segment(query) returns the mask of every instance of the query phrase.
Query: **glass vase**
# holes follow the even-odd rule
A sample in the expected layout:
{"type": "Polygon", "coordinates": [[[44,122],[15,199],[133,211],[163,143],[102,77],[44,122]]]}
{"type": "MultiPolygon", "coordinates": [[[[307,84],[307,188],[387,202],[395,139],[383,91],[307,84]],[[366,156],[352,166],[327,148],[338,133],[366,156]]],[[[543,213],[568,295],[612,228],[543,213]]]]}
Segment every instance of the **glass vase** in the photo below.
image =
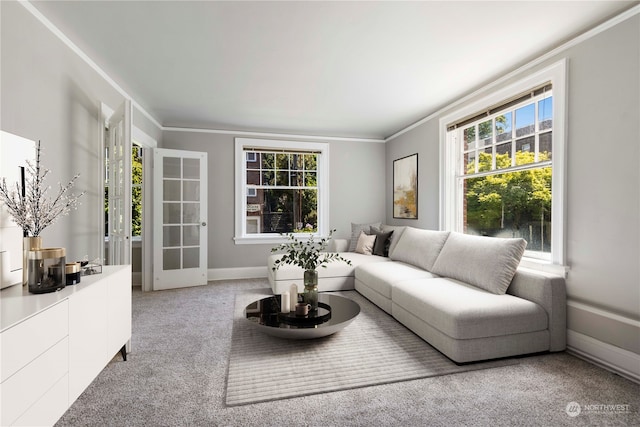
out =
{"type": "Polygon", "coordinates": [[[29,237],[23,237],[23,278],[22,283],[25,287],[28,283],[29,272],[29,268],[28,257],[29,251],[33,251],[38,250],[42,248],[42,240],[41,236],[33,236],[29,237]]]}
{"type": "Polygon", "coordinates": [[[317,286],[318,282],[318,272],[315,270],[304,270],[304,284],[303,301],[311,306],[311,311],[317,311],[318,305],[318,290],[317,286]]]}

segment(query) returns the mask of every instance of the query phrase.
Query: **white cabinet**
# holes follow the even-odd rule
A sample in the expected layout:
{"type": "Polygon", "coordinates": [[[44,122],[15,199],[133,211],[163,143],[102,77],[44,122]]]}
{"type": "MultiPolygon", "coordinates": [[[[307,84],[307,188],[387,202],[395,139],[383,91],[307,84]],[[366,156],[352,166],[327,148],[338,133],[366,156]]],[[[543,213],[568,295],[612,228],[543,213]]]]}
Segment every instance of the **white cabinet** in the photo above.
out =
{"type": "Polygon", "coordinates": [[[0,409],[0,425],[53,425],[131,337],[131,266],[104,266],[102,274],[83,277],[80,284],[67,287],[58,292],[39,295],[31,294],[23,287],[19,285],[0,291],[0,409]]]}

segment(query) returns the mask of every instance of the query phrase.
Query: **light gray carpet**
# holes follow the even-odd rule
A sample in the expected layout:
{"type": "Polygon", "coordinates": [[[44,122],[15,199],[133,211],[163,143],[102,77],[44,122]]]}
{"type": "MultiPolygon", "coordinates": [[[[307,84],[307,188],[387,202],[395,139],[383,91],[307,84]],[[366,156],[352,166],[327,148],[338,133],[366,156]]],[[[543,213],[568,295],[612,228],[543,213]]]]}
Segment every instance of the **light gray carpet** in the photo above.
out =
{"type": "Polygon", "coordinates": [[[334,293],[354,300],[361,306],[361,313],[346,329],[328,337],[312,340],[292,340],[273,337],[263,333],[247,322],[243,315],[243,309],[250,303],[273,293],[267,288],[261,291],[240,292],[236,297],[234,324],[228,373],[226,403],[230,405],[253,403],[388,383],[516,364],[518,359],[508,359],[497,361],[460,365],[454,363],[355,291],[334,293]]]}
{"type": "Polygon", "coordinates": [[[134,289],[132,350],[126,363],[117,355],[59,421],[58,426],[236,426],[240,427],[285,426],[525,426],[640,425],[640,386],[566,353],[547,354],[521,358],[519,364],[502,367],[352,389],[260,403],[229,407],[225,404],[226,382],[231,341],[235,296],[240,291],[268,287],[266,280],[217,281],[206,286],[150,293],[134,289]],[[588,404],[630,404],[629,412],[604,413],[586,409],[588,404]],[[575,418],[569,417],[565,410],[568,402],[578,402],[585,409],[575,418]]]}

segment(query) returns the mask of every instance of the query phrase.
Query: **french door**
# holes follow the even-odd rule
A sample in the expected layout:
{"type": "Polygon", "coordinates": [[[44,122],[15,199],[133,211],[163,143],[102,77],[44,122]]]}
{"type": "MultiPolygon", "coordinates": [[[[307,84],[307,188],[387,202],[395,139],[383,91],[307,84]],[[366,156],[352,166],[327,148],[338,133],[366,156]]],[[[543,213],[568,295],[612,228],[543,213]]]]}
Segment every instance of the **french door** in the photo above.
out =
{"type": "Polygon", "coordinates": [[[131,153],[131,145],[132,110],[130,99],[125,101],[108,119],[108,181],[108,264],[113,265],[131,264],[131,153]]]}
{"type": "Polygon", "coordinates": [[[154,149],[154,161],[153,198],[154,202],[153,217],[154,236],[153,289],[157,290],[202,285],[207,284],[207,153],[164,149],[154,149]]]}

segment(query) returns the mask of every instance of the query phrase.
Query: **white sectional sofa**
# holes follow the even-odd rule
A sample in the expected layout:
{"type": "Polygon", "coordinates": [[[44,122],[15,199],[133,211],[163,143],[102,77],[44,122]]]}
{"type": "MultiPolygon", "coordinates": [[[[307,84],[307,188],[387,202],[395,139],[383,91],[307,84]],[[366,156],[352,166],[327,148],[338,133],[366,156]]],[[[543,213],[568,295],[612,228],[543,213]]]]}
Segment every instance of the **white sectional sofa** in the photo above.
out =
{"type": "MultiPolygon", "coordinates": [[[[455,362],[460,363],[547,351],[563,351],[566,346],[566,295],[564,278],[517,267],[526,244],[522,239],[501,239],[418,229],[410,227],[393,227],[381,225],[380,231],[391,232],[389,257],[348,252],[345,241],[338,241],[333,249],[352,261],[352,267],[340,262],[329,263],[327,269],[319,269],[319,291],[354,289],[392,316],[455,362]]],[[[275,294],[285,292],[291,283],[296,283],[302,291],[302,270],[296,267],[286,266],[274,271],[272,267],[279,254],[269,257],[269,280],[275,294]]]]}

